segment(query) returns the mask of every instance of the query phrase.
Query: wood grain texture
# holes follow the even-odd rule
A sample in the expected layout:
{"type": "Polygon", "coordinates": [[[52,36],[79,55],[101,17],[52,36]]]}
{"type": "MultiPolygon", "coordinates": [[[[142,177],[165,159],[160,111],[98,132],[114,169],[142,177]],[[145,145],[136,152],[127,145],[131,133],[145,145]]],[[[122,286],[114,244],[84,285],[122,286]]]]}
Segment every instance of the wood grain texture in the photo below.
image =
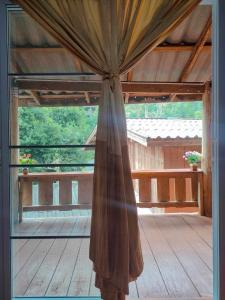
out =
{"type": "MultiPolygon", "coordinates": [[[[139,215],[141,241],[144,260],[144,271],[137,281],[130,284],[130,296],[125,299],[164,299],[212,300],[212,252],[211,229],[211,219],[188,214],[154,215],[140,215],[139,215]]],[[[23,239],[13,241],[14,254],[13,258],[14,282],[14,296],[99,296],[99,291],[94,287],[95,277],[89,257],[89,239],[66,239],[58,240],[54,239],[36,240],[23,239]]],[[[20,225],[23,233],[27,232],[35,234],[52,234],[57,235],[86,234],[90,232],[90,216],[80,216],[76,218],[44,219],[40,220],[36,219],[26,220],[20,225]]],[[[140,212],[148,213],[148,209],[141,209],[140,212]]]]}

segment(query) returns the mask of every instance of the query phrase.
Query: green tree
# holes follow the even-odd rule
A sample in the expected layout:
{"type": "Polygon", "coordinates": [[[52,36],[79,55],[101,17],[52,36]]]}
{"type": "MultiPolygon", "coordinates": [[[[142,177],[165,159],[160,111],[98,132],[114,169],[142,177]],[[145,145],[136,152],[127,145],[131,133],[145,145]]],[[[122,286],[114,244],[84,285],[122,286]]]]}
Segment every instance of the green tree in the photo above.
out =
{"type": "MultiPolygon", "coordinates": [[[[19,109],[20,145],[52,145],[56,144],[61,145],[86,144],[85,143],[89,135],[96,125],[97,113],[97,107],[81,107],[47,108],[41,108],[28,107],[19,109]]],[[[31,153],[33,158],[39,163],[88,163],[93,161],[94,157],[94,151],[88,151],[82,148],[62,149],[43,149],[29,149],[21,150],[21,154],[26,153],[31,153]]],[[[69,169],[64,167],[60,170],[64,170],[69,169]]]]}

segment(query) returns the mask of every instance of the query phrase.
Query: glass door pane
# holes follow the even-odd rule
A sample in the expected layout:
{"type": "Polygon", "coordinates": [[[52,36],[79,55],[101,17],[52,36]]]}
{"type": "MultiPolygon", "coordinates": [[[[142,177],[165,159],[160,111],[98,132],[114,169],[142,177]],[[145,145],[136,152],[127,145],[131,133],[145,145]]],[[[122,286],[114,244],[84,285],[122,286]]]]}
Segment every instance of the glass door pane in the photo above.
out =
{"type": "MultiPolygon", "coordinates": [[[[9,66],[10,70],[9,77],[11,85],[10,114],[10,154],[11,160],[10,169],[11,215],[12,228],[11,232],[12,248],[12,275],[13,297],[20,299],[48,299],[53,297],[76,299],[76,297],[99,297],[99,292],[94,286],[95,276],[89,256],[89,245],[94,157],[94,143],[91,139],[91,134],[95,131],[98,110],[94,103],[95,97],[91,94],[89,107],[85,95],[76,94],[71,90],[60,89],[56,83],[63,87],[63,83],[75,82],[79,80],[76,64],[71,64],[73,57],[61,48],[55,40],[51,37],[35,22],[21,10],[11,10],[9,14],[10,57],[9,66]],[[51,88],[42,86],[49,82],[53,82],[51,88]],[[40,86],[31,87],[32,83],[40,86]],[[80,104],[85,101],[85,106],[80,104]]],[[[87,77],[93,76],[88,69],[83,71],[87,77]]]]}

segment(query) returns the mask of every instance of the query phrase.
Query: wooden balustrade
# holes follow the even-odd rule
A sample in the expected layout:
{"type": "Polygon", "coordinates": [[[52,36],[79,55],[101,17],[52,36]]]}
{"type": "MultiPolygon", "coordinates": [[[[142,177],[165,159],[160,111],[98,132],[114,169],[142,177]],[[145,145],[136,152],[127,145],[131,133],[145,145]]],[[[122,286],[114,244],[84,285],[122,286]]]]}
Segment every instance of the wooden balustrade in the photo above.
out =
{"type": "MultiPolygon", "coordinates": [[[[22,220],[22,212],[32,210],[68,210],[78,208],[86,208],[91,207],[93,182],[93,173],[34,173],[19,176],[19,219],[22,220]],[[58,183],[58,203],[54,204],[53,189],[54,183],[58,183]],[[75,180],[77,183],[77,201],[75,204],[72,196],[72,187],[75,180]],[[38,185],[38,200],[36,204],[33,202],[34,184],[38,185]]],[[[200,213],[203,209],[203,175],[202,171],[198,171],[194,172],[186,169],[165,169],[163,170],[153,170],[133,171],[132,176],[133,180],[139,183],[134,185],[137,198],[137,206],[142,207],[158,207],[162,208],[171,207],[200,207],[200,213]]]]}
{"type": "Polygon", "coordinates": [[[132,178],[139,181],[139,199],[136,206],[143,207],[159,207],[163,208],[170,207],[199,207],[202,213],[203,199],[203,176],[202,171],[193,171],[185,169],[166,169],[162,170],[132,171],[132,178]]]}

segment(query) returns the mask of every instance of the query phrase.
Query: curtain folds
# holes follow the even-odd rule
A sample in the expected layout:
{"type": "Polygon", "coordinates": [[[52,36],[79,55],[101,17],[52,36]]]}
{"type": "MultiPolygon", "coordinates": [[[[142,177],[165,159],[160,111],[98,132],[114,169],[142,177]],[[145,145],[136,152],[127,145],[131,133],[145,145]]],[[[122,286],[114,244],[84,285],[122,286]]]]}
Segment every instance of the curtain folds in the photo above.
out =
{"type": "Polygon", "coordinates": [[[104,300],[122,300],[128,292],[128,283],[136,278],[142,273],[143,263],[139,235],[136,204],[132,183],[128,152],[124,103],[119,76],[131,68],[150,51],[166,38],[171,31],[193,10],[200,0],[52,0],[13,0],[18,4],[61,43],[65,48],[78,57],[97,73],[103,76],[102,95],[99,106],[99,115],[96,142],[96,150],[93,199],[93,210],[91,232],[90,255],[96,274],[96,286],[100,288],[104,300]]]}

